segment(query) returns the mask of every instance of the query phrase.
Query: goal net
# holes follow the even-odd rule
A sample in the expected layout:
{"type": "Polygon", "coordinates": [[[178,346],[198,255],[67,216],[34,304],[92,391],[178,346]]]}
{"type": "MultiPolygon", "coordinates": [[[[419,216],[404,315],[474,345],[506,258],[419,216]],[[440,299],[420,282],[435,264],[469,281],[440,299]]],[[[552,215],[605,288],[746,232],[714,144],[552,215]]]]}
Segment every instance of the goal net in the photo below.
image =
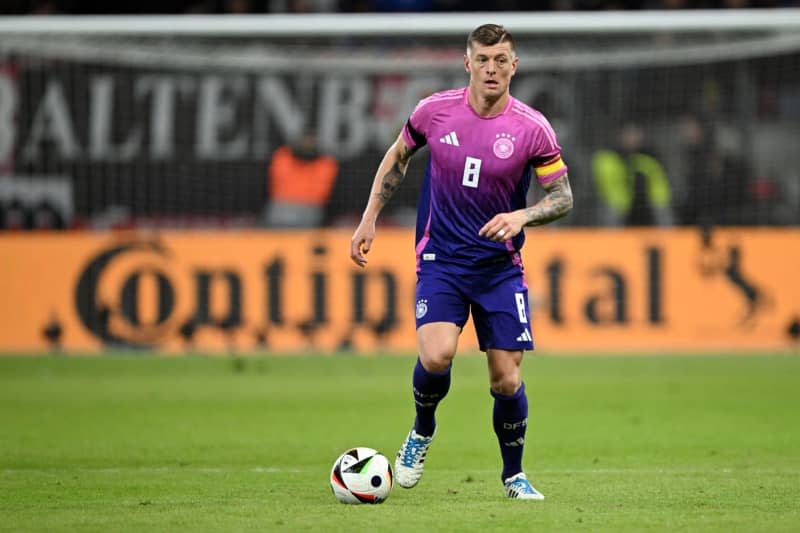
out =
{"type": "MultiPolygon", "coordinates": [[[[463,54],[468,31],[485,22],[503,23],[514,35],[520,62],[511,93],[544,113],[557,131],[577,200],[573,213],[561,225],[654,224],[708,224],[751,225],[800,224],[800,9],[663,12],[525,13],[438,15],[361,15],[0,18],[0,180],[5,226],[47,224],[47,209],[64,219],[64,226],[196,226],[233,227],[263,225],[268,192],[267,167],[276,148],[314,130],[321,150],[336,157],[340,168],[326,212],[326,224],[351,224],[363,208],[377,164],[418,100],[436,90],[465,85],[463,54]],[[652,159],[631,170],[627,150],[634,144],[652,159]],[[622,181],[609,176],[621,160],[626,165],[622,181]],[[636,219],[642,205],[649,205],[648,214],[636,219]]],[[[404,225],[412,223],[425,153],[415,156],[409,176],[387,210],[384,221],[404,225]]]]}

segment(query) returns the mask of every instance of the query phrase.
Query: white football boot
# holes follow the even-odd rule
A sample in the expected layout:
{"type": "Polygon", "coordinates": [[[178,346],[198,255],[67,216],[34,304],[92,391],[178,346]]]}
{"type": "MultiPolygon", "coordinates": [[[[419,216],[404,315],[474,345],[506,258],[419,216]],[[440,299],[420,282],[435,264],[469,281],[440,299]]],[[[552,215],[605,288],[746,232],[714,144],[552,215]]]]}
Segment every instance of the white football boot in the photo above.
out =
{"type": "Polygon", "coordinates": [[[395,478],[397,482],[401,487],[408,488],[414,487],[419,481],[423,473],[424,461],[435,434],[429,437],[420,435],[412,428],[397,454],[395,464],[395,478]]]}
{"type": "Polygon", "coordinates": [[[529,481],[524,473],[521,472],[503,481],[506,494],[509,498],[531,500],[544,500],[544,495],[536,490],[529,481]]]}

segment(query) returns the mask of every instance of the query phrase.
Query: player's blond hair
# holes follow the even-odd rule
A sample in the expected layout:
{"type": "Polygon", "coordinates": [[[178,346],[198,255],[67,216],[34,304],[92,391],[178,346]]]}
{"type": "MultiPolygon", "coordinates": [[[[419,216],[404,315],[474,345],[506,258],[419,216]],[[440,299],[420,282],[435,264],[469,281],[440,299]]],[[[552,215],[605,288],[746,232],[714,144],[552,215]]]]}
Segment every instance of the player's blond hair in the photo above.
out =
{"type": "Polygon", "coordinates": [[[468,55],[474,42],[484,46],[490,46],[504,42],[509,43],[512,53],[515,53],[515,47],[513,37],[502,25],[492,24],[485,24],[474,29],[469,35],[467,41],[467,53],[468,55]]]}

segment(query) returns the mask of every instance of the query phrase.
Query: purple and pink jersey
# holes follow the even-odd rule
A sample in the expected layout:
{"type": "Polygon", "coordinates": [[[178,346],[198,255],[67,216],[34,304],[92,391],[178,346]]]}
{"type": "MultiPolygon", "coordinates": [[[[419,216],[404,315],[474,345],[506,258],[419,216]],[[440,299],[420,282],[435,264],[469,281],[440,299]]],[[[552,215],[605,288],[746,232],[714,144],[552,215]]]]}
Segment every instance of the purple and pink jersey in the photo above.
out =
{"type": "Polygon", "coordinates": [[[560,156],[560,147],[550,124],[541,113],[512,97],[501,114],[483,118],[473,110],[468,101],[468,88],[435,93],[419,102],[402,131],[404,142],[413,148],[429,144],[430,156],[423,181],[418,210],[416,245],[417,263],[428,260],[472,266],[514,255],[522,248],[525,237],[523,232],[503,243],[496,243],[478,235],[479,229],[496,214],[524,208],[533,168],[540,183],[546,184],[564,175],[568,171],[560,156]]]}

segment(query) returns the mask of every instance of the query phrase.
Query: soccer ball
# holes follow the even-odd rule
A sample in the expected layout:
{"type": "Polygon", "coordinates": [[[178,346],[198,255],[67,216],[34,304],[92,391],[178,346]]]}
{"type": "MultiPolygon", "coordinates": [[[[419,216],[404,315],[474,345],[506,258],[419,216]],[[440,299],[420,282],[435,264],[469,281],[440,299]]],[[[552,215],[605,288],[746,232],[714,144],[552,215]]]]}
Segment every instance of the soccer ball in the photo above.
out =
{"type": "Polygon", "coordinates": [[[379,504],[387,499],[393,484],[393,475],[391,465],[385,456],[373,449],[365,447],[356,447],[346,451],[337,458],[333,465],[330,476],[330,484],[333,492],[337,499],[343,503],[356,504],[379,504]]]}

